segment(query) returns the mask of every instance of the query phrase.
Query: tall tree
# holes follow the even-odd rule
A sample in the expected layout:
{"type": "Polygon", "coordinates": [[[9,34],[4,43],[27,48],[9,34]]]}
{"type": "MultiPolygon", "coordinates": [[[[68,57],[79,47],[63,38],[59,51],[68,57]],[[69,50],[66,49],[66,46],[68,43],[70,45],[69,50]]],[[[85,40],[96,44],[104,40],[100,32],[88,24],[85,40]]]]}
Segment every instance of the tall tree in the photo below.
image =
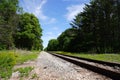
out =
{"type": "Polygon", "coordinates": [[[83,39],[81,43],[78,44],[81,45],[86,48],[85,50],[89,51],[94,50],[96,52],[113,52],[115,49],[116,48],[120,46],[119,43],[119,37],[120,33],[119,33],[120,31],[119,26],[120,28],[119,23],[119,14],[118,14],[120,11],[118,11],[120,7],[120,1],[118,0],[115,1],[111,0],[91,0],[90,4],[85,6],[84,10],[83,12],[78,14],[75,19],[71,23],[73,27],[78,29],[79,30],[78,37],[80,41],[81,37],[79,36],[82,36],[82,40],[83,39]]]}
{"type": "Polygon", "coordinates": [[[79,13],[71,23],[72,29],[68,29],[63,32],[57,39],[59,43],[58,45],[59,49],[59,50],[66,51],[71,51],[78,52],[82,51],[89,52],[87,51],[100,53],[119,52],[120,50],[120,9],[120,0],[91,0],[90,3],[85,5],[83,12],[79,13]],[[72,34],[75,34],[75,36],[72,36],[72,34]],[[68,34],[69,33],[71,34],[68,34]]]}
{"type": "Polygon", "coordinates": [[[37,17],[36,18],[33,14],[25,13],[20,15],[20,19],[19,26],[18,25],[17,30],[15,38],[15,44],[17,48],[25,48],[29,50],[34,49],[34,50],[38,50],[41,49],[42,51],[43,45],[42,47],[42,42],[41,38],[42,34],[42,29],[41,28],[38,20],[37,17]]]}
{"type": "Polygon", "coordinates": [[[114,26],[113,30],[114,30],[113,34],[114,32],[113,36],[114,44],[113,43],[114,47],[114,50],[118,52],[119,50],[120,52],[120,41],[119,43],[120,39],[120,9],[119,11],[120,7],[120,0],[114,0],[114,9],[113,7],[114,11],[111,17],[112,17],[112,25],[114,26]]]}
{"type": "Polygon", "coordinates": [[[15,31],[15,28],[18,22],[18,17],[17,13],[18,7],[18,0],[0,0],[0,47],[3,48],[3,47],[7,49],[9,49],[13,47],[14,46],[13,41],[13,37],[12,37],[15,31]]]}

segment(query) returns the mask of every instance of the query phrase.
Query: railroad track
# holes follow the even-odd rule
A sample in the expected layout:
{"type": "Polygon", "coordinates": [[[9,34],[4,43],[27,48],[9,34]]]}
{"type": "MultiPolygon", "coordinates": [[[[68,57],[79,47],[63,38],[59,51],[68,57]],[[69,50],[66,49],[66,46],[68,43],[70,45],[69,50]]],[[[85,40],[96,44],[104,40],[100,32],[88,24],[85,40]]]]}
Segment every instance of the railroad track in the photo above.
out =
{"type": "Polygon", "coordinates": [[[51,52],[47,52],[57,57],[61,58],[74,64],[85,68],[94,72],[101,74],[114,80],[120,80],[120,63],[116,63],[101,61],[95,60],[84,58],[83,58],[72,56],[65,55],[61,54],[56,54],[51,52]]]}

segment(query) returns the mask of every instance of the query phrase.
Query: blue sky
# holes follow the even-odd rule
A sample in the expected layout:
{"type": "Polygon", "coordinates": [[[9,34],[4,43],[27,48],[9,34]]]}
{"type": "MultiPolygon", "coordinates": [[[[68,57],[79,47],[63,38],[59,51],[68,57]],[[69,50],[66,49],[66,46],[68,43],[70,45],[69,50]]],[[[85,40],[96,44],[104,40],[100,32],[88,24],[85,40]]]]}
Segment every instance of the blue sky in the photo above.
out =
{"type": "Polygon", "coordinates": [[[88,4],[90,0],[19,0],[20,3],[19,4],[23,9],[26,12],[33,13],[39,20],[41,27],[43,30],[43,34],[42,38],[43,42],[43,46],[46,47],[48,43],[49,40],[52,39],[56,39],[62,32],[68,28],[72,27],[69,24],[73,19],[75,15],[79,14],[78,13],[83,11],[83,8],[87,2],[88,4]]]}

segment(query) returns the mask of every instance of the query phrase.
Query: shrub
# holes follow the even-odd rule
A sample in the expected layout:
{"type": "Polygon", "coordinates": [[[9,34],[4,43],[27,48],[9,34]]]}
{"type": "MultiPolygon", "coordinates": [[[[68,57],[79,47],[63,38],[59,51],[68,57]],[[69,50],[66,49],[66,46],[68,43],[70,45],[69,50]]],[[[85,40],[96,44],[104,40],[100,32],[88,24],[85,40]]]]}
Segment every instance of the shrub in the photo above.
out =
{"type": "Polygon", "coordinates": [[[5,50],[7,47],[5,44],[0,43],[0,50],[5,50]]]}
{"type": "Polygon", "coordinates": [[[16,62],[15,57],[13,52],[10,52],[6,53],[0,53],[0,77],[3,78],[9,78],[10,77],[12,73],[12,69],[14,66],[16,62]]]}

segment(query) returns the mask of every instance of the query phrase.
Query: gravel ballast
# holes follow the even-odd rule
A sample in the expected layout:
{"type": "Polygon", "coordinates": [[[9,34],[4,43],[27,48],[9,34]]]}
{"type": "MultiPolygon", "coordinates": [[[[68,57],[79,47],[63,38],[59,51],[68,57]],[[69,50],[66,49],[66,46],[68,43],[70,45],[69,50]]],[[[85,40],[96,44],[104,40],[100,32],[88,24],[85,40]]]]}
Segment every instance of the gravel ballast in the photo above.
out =
{"type": "Polygon", "coordinates": [[[43,51],[42,53],[41,51],[41,53],[37,60],[37,65],[36,65],[38,70],[37,71],[38,74],[40,78],[40,80],[112,80],[108,78],[106,78],[106,77],[93,72],[88,70],[75,65],[66,61],[56,57],[48,53],[43,51]]]}

